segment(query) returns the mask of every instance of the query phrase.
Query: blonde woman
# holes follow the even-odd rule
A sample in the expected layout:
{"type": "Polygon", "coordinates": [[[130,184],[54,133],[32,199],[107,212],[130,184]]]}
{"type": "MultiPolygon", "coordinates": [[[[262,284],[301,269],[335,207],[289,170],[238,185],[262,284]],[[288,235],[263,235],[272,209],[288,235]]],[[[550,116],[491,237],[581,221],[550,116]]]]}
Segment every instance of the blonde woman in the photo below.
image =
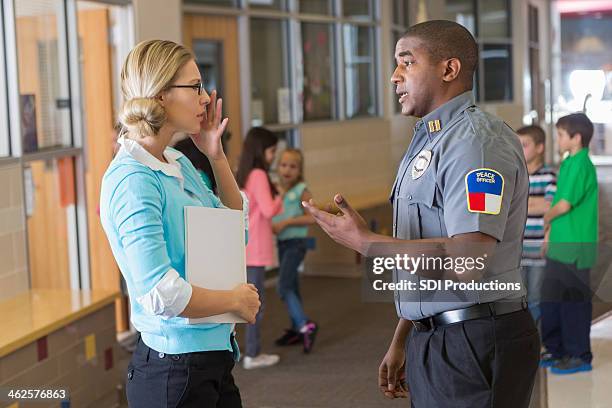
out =
{"type": "Polygon", "coordinates": [[[130,408],[179,407],[241,407],[241,397],[231,374],[238,352],[231,324],[211,324],[189,325],[185,319],[234,312],[253,323],[260,305],[258,293],[253,285],[243,284],[229,291],[209,290],[191,285],[185,281],[185,253],[183,207],[188,206],[225,207],[247,211],[248,205],[240,193],[221,145],[221,137],[229,119],[221,119],[222,100],[217,100],[215,91],[209,96],[203,88],[200,74],[191,52],[179,45],[169,41],[154,40],[140,43],[128,55],[121,72],[121,85],[124,101],[119,117],[123,129],[118,142],[122,146],[104,175],[101,196],[101,219],[116,260],[126,281],[131,301],[132,323],[142,335],[128,367],[127,380],[127,395],[130,408]],[[196,170],[186,157],[168,145],[176,132],[190,133],[195,145],[210,159],[218,188],[219,199],[205,186],[196,170]]]}

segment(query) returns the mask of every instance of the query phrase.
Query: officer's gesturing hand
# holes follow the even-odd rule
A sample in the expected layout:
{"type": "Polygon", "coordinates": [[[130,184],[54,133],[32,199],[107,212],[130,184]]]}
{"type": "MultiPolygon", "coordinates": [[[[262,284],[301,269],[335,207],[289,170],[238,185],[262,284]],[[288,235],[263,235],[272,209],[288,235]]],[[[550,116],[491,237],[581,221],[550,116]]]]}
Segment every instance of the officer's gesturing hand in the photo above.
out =
{"type": "Polygon", "coordinates": [[[302,204],[314,218],[317,223],[333,240],[342,245],[364,254],[368,245],[366,237],[370,234],[367,224],[363,218],[356,212],[340,194],[334,195],[334,201],[341,211],[341,214],[334,215],[316,208],[315,200],[303,201],[302,204]]]}

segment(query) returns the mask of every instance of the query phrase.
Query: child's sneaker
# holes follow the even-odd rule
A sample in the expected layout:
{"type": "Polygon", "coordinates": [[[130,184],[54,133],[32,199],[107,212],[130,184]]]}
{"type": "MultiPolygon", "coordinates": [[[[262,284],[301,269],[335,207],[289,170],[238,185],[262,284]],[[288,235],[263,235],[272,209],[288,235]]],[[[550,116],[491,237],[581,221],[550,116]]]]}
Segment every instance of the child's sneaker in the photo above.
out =
{"type": "Polygon", "coordinates": [[[547,352],[543,352],[540,358],[539,367],[544,368],[552,367],[561,361],[561,359],[554,357],[552,353],[547,352]]]}
{"type": "Polygon", "coordinates": [[[278,363],[281,358],[277,355],[260,354],[255,357],[244,356],[243,367],[248,370],[253,369],[266,367],[274,365],[278,363]]]}
{"type": "Polygon", "coordinates": [[[311,321],[310,320],[300,331],[303,337],[303,349],[304,353],[308,354],[312,350],[315,341],[318,328],[317,324],[311,321]]]}
{"type": "Polygon", "coordinates": [[[275,344],[278,346],[288,346],[300,343],[302,340],[302,334],[292,329],[286,329],[284,335],[275,340],[275,344]]]}
{"type": "Polygon", "coordinates": [[[572,374],[580,372],[585,372],[592,371],[592,365],[579,358],[573,357],[565,358],[560,361],[556,364],[551,367],[551,373],[554,374],[561,375],[572,374]]]}

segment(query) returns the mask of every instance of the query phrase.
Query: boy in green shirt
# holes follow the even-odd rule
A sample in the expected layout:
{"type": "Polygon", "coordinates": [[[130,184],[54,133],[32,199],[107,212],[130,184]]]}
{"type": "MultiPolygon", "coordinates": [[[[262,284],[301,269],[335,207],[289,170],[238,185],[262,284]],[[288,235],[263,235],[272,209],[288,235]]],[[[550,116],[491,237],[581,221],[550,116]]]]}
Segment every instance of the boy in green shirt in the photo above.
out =
{"type": "Polygon", "coordinates": [[[541,359],[541,366],[550,366],[553,374],[567,374],[592,370],[591,362],[590,331],[592,308],[589,274],[596,260],[596,245],[598,238],[598,188],[595,168],[589,157],[588,146],[593,134],[593,124],[584,113],[575,113],[560,118],[556,124],[560,154],[568,154],[561,164],[557,181],[557,188],[550,210],[544,215],[544,220],[548,245],[546,250],[547,264],[543,287],[542,318],[542,340],[546,350],[541,359]]]}

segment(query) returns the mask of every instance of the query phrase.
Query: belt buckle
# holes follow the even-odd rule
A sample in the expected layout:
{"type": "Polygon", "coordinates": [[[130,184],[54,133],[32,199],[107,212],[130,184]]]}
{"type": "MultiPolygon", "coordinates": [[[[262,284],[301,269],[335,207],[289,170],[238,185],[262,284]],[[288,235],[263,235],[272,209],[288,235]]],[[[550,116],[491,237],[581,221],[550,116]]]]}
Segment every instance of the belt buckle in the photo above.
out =
{"type": "Polygon", "coordinates": [[[417,332],[420,332],[425,331],[425,326],[422,322],[418,321],[412,321],[413,325],[417,332]]]}
{"type": "Polygon", "coordinates": [[[433,318],[425,318],[427,319],[416,320],[418,321],[412,320],[413,325],[418,332],[424,332],[429,331],[433,328],[432,319],[433,318]]]}

